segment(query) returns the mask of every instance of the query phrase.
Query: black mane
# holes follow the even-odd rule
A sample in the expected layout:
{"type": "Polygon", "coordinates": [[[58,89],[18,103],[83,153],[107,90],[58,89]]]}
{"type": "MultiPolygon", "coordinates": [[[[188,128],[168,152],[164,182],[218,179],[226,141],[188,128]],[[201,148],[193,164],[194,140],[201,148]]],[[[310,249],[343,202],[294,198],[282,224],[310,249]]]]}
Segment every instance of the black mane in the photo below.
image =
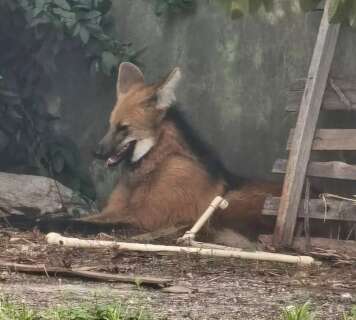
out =
{"type": "Polygon", "coordinates": [[[167,112],[166,117],[174,122],[181,133],[194,154],[198,159],[205,167],[210,176],[215,179],[223,179],[227,184],[227,188],[235,188],[243,183],[244,179],[233,174],[227,170],[220,159],[217,155],[213,150],[211,146],[204,141],[189,124],[185,117],[183,113],[179,110],[177,105],[176,105],[169,108],[167,112]]]}

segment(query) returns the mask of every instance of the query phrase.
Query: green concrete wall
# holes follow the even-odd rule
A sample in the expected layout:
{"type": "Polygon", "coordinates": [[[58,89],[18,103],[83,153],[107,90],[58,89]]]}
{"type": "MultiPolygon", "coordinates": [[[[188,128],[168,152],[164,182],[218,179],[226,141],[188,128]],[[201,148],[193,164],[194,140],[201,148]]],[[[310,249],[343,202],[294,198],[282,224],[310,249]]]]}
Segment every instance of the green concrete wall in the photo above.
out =
{"type": "MultiPolygon", "coordinates": [[[[156,81],[176,66],[180,66],[184,76],[177,95],[184,113],[191,124],[207,143],[211,144],[220,156],[227,168],[236,174],[248,177],[271,178],[270,170],[275,159],[284,155],[287,132],[295,120],[294,116],[285,113],[288,85],[295,79],[306,76],[321,16],[320,12],[305,14],[300,12],[295,0],[278,2],[273,12],[232,21],[218,1],[198,0],[196,12],[156,17],[151,0],[115,0],[112,12],[115,32],[119,40],[132,42],[136,49],[147,48],[141,58],[144,72],[148,81],[156,81]]],[[[115,98],[114,82],[100,77],[94,79],[87,73],[85,64],[78,55],[74,63],[75,56],[68,57],[69,65],[64,62],[62,71],[58,78],[57,92],[65,97],[60,103],[59,112],[63,118],[58,128],[73,137],[81,149],[85,168],[91,164],[90,150],[105,131],[110,111],[115,98]]],[[[355,31],[345,28],[341,31],[341,37],[332,74],[349,76],[356,75],[356,61],[354,54],[356,47],[355,31]]],[[[92,176],[96,182],[100,197],[108,192],[115,180],[112,173],[102,169],[102,165],[97,162],[92,167],[92,176]]]]}

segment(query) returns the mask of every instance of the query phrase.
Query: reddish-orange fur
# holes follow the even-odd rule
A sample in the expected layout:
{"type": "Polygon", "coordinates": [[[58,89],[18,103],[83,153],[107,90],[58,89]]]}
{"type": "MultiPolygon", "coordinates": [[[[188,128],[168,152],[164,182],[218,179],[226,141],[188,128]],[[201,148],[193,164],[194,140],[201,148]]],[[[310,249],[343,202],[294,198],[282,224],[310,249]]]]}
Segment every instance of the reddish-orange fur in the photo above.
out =
{"type": "MultiPolygon", "coordinates": [[[[165,112],[157,109],[149,104],[155,103],[149,98],[158,90],[158,86],[147,86],[142,84],[133,85],[130,90],[120,97],[112,113],[110,120],[111,127],[120,124],[127,124],[140,134],[154,136],[157,141],[149,152],[121,179],[109,198],[107,205],[99,216],[89,217],[89,221],[105,223],[129,223],[145,230],[153,230],[169,226],[181,224],[192,224],[204,211],[215,196],[225,194],[226,183],[221,179],[211,178],[203,164],[196,158],[173,121],[165,118],[165,112]]],[[[279,187],[269,184],[250,183],[242,186],[240,190],[229,192],[226,196],[230,203],[228,209],[216,215],[220,224],[223,220],[236,224],[257,225],[261,210],[266,194],[279,192],[279,187]]]]}
{"type": "Polygon", "coordinates": [[[164,120],[159,129],[159,138],[157,143],[145,158],[144,157],[138,167],[129,174],[128,183],[119,183],[111,195],[107,205],[102,214],[103,222],[115,223],[120,222],[128,222],[147,230],[152,230],[166,226],[193,222],[206,208],[214,197],[224,193],[224,186],[223,181],[213,182],[201,164],[196,160],[172,122],[164,120]]]}

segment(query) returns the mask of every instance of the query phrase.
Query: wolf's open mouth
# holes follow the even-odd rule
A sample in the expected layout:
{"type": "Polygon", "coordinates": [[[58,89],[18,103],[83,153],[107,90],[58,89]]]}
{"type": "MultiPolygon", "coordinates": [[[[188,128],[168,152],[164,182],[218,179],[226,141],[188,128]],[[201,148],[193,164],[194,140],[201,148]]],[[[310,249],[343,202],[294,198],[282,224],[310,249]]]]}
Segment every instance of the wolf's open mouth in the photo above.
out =
{"type": "Polygon", "coordinates": [[[133,150],[134,144],[135,146],[136,141],[131,141],[126,144],[116,153],[108,158],[106,162],[106,166],[108,167],[112,167],[120,163],[131,150],[133,150]]]}

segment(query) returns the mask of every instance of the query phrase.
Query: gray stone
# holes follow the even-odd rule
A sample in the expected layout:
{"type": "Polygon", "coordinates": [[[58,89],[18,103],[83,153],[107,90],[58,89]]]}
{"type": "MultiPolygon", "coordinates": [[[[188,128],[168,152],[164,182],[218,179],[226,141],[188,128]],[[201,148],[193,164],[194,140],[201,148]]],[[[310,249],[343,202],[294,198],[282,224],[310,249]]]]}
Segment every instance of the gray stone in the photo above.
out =
{"type": "Polygon", "coordinates": [[[89,214],[94,210],[89,203],[83,200],[80,196],[70,189],[64,186],[60,183],[50,178],[30,175],[23,175],[4,173],[0,173],[0,215],[20,215],[32,219],[40,219],[50,215],[55,218],[72,217],[78,218],[89,214]]]}

